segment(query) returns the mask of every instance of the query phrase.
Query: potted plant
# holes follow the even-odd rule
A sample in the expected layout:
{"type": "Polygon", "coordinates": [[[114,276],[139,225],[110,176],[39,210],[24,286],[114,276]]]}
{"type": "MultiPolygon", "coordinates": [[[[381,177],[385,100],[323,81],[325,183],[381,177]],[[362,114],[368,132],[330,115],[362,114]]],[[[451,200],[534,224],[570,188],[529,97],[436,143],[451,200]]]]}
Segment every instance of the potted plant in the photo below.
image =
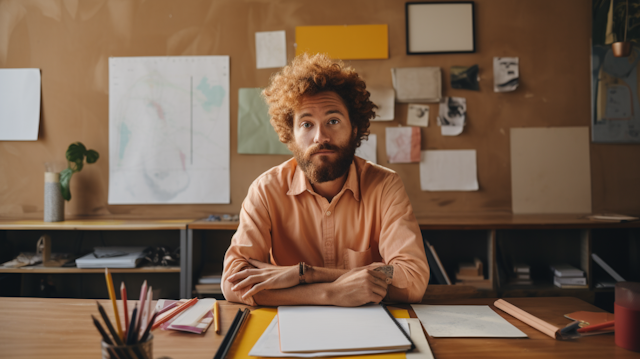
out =
{"type": "Polygon", "coordinates": [[[73,174],[82,170],[85,158],[87,163],[90,164],[95,163],[99,158],[98,152],[94,150],[88,150],[81,142],[71,143],[66,152],[66,156],[68,167],[60,172],[60,189],[63,198],[68,201],[71,199],[70,186],[70,181],[73,174]]]}

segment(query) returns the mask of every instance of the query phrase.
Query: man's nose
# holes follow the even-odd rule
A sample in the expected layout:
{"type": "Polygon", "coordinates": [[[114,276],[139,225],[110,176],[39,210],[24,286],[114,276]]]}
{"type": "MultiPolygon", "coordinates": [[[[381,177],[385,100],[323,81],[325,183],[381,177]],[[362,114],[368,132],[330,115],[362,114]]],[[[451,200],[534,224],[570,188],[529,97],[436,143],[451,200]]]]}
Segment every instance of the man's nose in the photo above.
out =
{"type": "Polygon", "coordinates": [[[317,126],[316,128],[316,132],[314,138],[314,143],[320,144],[329,142],[330,138],[327,133],[326,129],[325,129],[321,126],[317,126]]]}

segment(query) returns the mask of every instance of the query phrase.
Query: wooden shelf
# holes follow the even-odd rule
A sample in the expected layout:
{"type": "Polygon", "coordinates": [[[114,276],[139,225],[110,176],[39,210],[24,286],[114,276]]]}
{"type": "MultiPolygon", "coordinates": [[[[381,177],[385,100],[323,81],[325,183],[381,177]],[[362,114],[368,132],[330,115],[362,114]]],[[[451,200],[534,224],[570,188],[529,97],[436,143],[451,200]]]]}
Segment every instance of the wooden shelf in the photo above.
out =
{"type": "Polygon", "coordinates": [[[181,230],[186,229],[188,224],[194,221],[193,219],[155,219],[133,218],[121,218],[109,216],[97,216],[93,217],[73,217],[61,222],[45,222],[41,219],[0,219],[0,230],[181,230]]]}
{"type": "Polygon", "coordinates": [[[239,223],[238,221],[208,221],[204,219],[200,219],[192,222],[188,224],[188,229],[203,230],[237,230],[239,223]]]}
{"type": "MultiPolygon", "coordinates": [[[[0,268],[0,273],[25,273],[60,274],[84,274],[99,273],[104,274],[105,272],[104,268],[84,268],[86,269],[71,267],[44,267],[40,265],[30,266],[16,268],[0,268]]],[[[128,268],[110,268],[108,272],[115,273],[180,273],[180,267],[174,266],[165,267],[161,266],[148,266],[150,267],[128,268]]]]}

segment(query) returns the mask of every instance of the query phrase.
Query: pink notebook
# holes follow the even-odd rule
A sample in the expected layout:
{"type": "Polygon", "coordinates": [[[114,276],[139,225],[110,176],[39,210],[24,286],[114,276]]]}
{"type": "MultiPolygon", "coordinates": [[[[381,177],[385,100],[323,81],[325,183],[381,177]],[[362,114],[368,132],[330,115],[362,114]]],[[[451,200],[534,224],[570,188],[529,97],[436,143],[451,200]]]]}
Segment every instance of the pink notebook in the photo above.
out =
{"type": "MultiPolygon", "coordinates": [[[[201,334],[205,333],[213,321],[213,312],[209,309],[195,326],[191,325],[182,325],[176,324],[181,316],[188,313],[193,307],[188,309],[183,313],[159,326],[163,330],[174,330],[188,332],[197,334],[201,334]]],[[[171,311],[171,307],[176,307],[176,304],[181,304],[185,301],[162,299],[158,301],[157,308],[160,312],[166,308],[171,311]]],[[[198,301],[200,302],[204,300],[206,301],[206,299],[198,301]]]]}

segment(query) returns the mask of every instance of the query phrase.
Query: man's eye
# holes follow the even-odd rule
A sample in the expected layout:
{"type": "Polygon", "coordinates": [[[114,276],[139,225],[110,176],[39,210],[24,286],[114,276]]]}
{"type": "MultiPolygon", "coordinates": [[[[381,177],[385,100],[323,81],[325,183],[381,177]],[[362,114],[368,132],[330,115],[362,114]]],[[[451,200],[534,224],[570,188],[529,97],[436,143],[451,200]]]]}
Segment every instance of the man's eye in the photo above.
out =
{"type": "Polygon", "coordinates": [[[311,126],[311,124],[309,123],[304,123],[300,125],[305,128],[310,128],[311,126]]]}
{"type": "Polygon", "coordinates": [[[329,121],[329,124],[338,124],[339,122],[339,120],[335,119],[333,119],[329,121]]]}

